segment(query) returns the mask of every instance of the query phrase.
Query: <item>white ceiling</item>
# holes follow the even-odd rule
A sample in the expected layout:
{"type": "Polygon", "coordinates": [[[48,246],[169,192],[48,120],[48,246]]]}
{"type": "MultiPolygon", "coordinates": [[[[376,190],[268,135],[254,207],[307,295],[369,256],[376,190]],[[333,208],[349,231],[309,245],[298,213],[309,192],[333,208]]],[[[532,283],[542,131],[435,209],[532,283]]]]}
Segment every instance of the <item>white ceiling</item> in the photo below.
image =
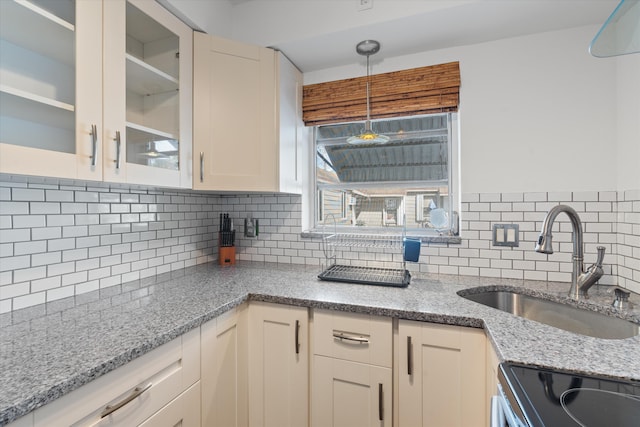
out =
{"type": "Polygon", "coordinates": [[[211,3],[200,0],[167,0],[176,8],[185,12],[190,19],[207,32],[251,43],[281,49],[304,73],[351,64],[360,61],[354,46],[363,39],[377,39],[383,46],[377,56],[388,58],[421,52],[585,25],[602,25],[618,4],[620,0],[364,0],[372,3],[373,8],[358,11],[361,0],[215,0],[211,3]],[[219,7],[215,12],[203,10],[196,16],[189,16],[186,11],[199,1],[202,8],[206,2],[210,7],[219,7]],[[230,15],[221,20],[220,13],[230,15]],[[207,12],[212,17],[207,21],[207,12]],[[215,20],[217,25],[208,25],[215,20]]]}
{"type": "Polygon", "coordinates": [[[233,37],[247,42],[280,48],[304,73],[353,63],[359,61],[354,47],[359,41],[370,38],[380,41],[382,46],[379,56],[391,57],[536,33],[592,24],[603,24],[618,4],[619,0],[477,0],[473,1],[401,0],[371,0],[373,8],[357,11],[360,0],[230,0],[235,3],[232,8],[233,37]]]}

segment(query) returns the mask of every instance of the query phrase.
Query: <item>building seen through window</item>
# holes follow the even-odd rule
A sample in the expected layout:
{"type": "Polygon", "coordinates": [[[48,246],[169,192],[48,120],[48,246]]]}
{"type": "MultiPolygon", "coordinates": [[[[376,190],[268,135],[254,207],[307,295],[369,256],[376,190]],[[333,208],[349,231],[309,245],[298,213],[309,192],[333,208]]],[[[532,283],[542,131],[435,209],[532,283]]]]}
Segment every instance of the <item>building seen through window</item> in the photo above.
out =
{"type": "Polygon", "coordinates": [[[390,136],[390,141],[383,144],[347,144],[346,139],[361,131],[362,123],[350,123],[318,126],[315,133],[316,159],[316,204],[315,208],[316,228],[332,226],[366,232],[391,232],[395,229],[404,229],[425,234],[451,234],[457,230],[457,213],[454,182],[456,162],[452,162],[457,144],[457,133],[454,128],[457,122],[457,113],[448,113],[404,118],[395,118],[376,121],[373,125],[375,132],[390,136]]]}

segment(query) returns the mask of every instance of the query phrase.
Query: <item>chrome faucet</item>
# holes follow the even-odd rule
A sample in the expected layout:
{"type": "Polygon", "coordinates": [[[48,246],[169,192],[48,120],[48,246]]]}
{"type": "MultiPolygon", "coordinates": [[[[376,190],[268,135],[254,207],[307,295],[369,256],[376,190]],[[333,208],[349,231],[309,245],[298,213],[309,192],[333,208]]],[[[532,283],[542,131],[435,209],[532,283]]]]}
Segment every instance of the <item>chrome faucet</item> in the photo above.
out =
{"type": "Polygon", "coordinates": [[[571,285],[568,296],[575,299],[588,298],[588,289],[599,280],[603,273],[602,264],[605,252],[605,248],[601,246],[597,247],[598,255],[597,262],[590,266],[585,272],[583,261],[584,257],[583,238],[583,233],[580,219],[576,211],[572,208],[566,205],[558,205],[550,209],[543,222],[542,229],[535,248],[536,252],[548,254],[553,254],[551,229],[556,218],[560,212],[564,212],[569,216],[573,230],[573,265],[571,285]]]}

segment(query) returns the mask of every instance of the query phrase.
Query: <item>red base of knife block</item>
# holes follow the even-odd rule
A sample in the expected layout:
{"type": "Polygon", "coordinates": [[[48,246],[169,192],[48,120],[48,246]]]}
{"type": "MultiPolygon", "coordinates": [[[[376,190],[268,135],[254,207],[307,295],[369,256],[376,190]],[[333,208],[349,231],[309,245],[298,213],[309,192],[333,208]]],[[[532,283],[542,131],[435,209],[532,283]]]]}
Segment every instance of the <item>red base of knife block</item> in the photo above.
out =
{"type": "Polygon", "coordinates": [[[220,265],[235,265],[236,261],[235,257],[236,253],[236,249],[233,245],[232,247],[219,247],[219,253],[218,260],[220,265]]]}

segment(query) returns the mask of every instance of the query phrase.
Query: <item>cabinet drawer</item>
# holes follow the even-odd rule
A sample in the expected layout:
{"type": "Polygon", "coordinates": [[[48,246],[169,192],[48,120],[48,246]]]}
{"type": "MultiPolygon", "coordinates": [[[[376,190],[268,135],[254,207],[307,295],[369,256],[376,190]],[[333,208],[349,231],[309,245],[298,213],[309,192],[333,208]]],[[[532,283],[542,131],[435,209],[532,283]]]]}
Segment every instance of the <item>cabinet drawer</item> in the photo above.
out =
{"type": "Polygon", "coordinates": [[[192,427],[200,427],[200,382],[199,381],[187,390],[139,426],[140,427],[164,427],[169,426],[192,427]]]}
{"type": "Polygon", "coordinates": [[[34,423],[35,427],[59,425],[88,426],[136,426],[162,408],[199,379],[200,372],[199,327],[175,339],[45,406],[34,412],[34,423]],[[118,407],[122,402],[128,402],[104,417],[107,407],[118,407]]]}
{"type": "Polygon", "coordinates": [[[378,316],[362,314],[348,313],[318,309],[314,311],[313,326],[314,354],[341,359],[387,367],[392,367],[392,319],[378,316]]]}

